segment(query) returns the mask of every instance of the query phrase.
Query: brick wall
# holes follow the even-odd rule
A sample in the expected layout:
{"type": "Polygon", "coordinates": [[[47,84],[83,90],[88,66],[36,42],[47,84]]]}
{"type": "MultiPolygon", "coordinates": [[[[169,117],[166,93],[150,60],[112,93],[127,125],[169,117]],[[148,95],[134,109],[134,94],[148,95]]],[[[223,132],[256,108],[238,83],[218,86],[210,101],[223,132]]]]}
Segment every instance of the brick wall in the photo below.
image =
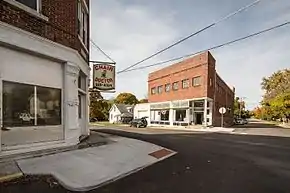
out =
{"type": "Polygon", "coordinates": [[[227,110],[227,111],[224,115],[224,125],[227,126],[231,125],[233,122],[233,117],[234,97],[234,91],[223,81],[221,77],[217,74],[216,80],[215,99],[214,119],[213,121],[214,125],[219,126],[220,126],[221,120],[221,116],[219,112],[219,108],[222,107],[228,108],[231,110],[227,110]]]}
{"type": "MultiPolygon", "coordinates": [[[[0,21],[4,22],[19,28],[40,36],[48,39],[55,42],[74,49],[80,52],[83,48],[78,38],[77,31],[77,0],[42,0],[41,14],[48,17],[48,21],[33,15],[7,2],[0,0],[0,21]]],[[[88,60],[88,54],[84,59],[88,60]]]]}
{"type": "Polygon", "coordinates": [[[207,96],[207,86],[208,82],[207,78],[208,70],[208,53],[204,53],[197,56],[195,56],[186,60],[154,72],[149,74],[148,83],[148,96],[149,102],[158,102],[172,100],[178,100],[194,98],[199,98],[207,96]],[[163,89],[162,94],[158,94],[152,95],[151,92],[151,88],[161,86],[159,85],[163,85],[163,89]],[[201,86],[192,86],[192,78],[196,77],[201,76],[201,86]],[[182,80],[189,79],[189,88],[182,89],[182,80]],[[178,90],[173,92],[172,88],[172,83],[177,82],[178,80],[178,90]],[[171,88],[170,92],[165,92],[165,84],[171,83],[171,88]]]}
{"type": "Polygon", "coordinates": [[[229,111],[224,115],[224,119],[225,125],[230,125],[233,120],[233,113],[234,93],[232,89],[226,84],[216,72],[215,66],[216,62],[214,58],[209,51],[180,62],[164,68],[149,74],[148,83],[148,96],[149,102],[160,102],[174,100],[181,100],[186,99],[208,97],[215,100],[213,112],[214,117],[213,121],[213,125],[220,126],[221,121],[220,118],[219,108],[222,107],[231,108],[231,111],[229,111]],[[194,87],[192,84],[192,78],[198,76],[202,76],[202,81],[200,86],[194,87]],[[151,94],[151,88],[156,88],[161,85],[163,86],[161,94],[151,94]],[[190,83],[189,88],[182,89],[182,79],[189,79],[190,83]],[[178,81],[178,85],[179,89],[176,91],[172,91],[172,83],[178,81]],[[171,88],[170,92],[165,92],[165,84],[171,83],[171,88]]]}

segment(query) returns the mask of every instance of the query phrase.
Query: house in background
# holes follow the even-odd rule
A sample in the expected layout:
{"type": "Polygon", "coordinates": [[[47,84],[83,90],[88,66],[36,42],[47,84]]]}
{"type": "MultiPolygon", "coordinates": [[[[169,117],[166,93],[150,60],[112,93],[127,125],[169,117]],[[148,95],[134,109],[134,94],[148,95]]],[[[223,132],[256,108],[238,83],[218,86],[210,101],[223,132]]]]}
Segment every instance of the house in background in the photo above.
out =
{"type": "Polygon", "coordinates": [[[89,13],[90,5],[89,0],[0,0],[0,56],[1,60],[0,69],[0,129],[0,156],[42,149],[53,148],[78,144],[81,136],[89,135],[88,120],[88,90],[90,70],[89,65],[89,13]]]}
{"type": "Polygon", "coordinates": [[[123,123],[127,123],[133,119],[133,113],[134,105],[117,104],[113,104],[109,112],[109,122],[112,123],[117,123],[121,122],[123,123]]]}

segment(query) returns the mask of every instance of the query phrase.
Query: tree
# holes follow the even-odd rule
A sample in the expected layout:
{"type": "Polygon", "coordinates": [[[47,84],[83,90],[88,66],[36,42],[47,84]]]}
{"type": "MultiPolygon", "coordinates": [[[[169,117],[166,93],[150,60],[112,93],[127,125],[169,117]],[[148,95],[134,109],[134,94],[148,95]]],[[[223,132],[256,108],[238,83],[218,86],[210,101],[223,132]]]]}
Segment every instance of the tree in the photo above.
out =
{"type": "Polygon", "coordinates": [[[262,107],[261,108],[262,115],[261,116],[262,119],[273,120],[277,119],[288,118],[289,120],[290,114],[290,107],[289,103],[290,99],[290,69],[283,69],[285,70],[280,70],[272,74],[271,76],[263,78],[261,85],[265,92],[263,99],[261,103],[262,107]]]}
{"type": "Polygon", "coordinates": [[[236,97],[234,101],[234,115],[235,117],[239,117],[241,115],[245,114],[245,103],[244,101],[240,101],[240,98],[238,97],[236,97]]]}
{"type": "Polygon", "coordinates": [[[139,102],[135,95],[134,95],[131,93],[121,93],[115,98],[114,102],[118,104],[127,104],[129,105],[138,104],[139,102]]]}
{"type": "Polygon", "coordinates": [[[99,91],[93,89],[89,89],[90,99],[90,118],[96,118],[99,120],[108,120],[109,116],[109,111],[111,107],[111,103],[109,101],[105,100],[104,100],[99,91]]]}
{"type": "Polygon", "coordinates": [[[261,85],[262,85],[262,89],[265,90],[264,101],[267,102],[272,99],[281,94],[281,93],[290,92],[290,83],[289,85],[290,79],[290,69],[286,69],[284,70],[280,70],[274,73],[271,76],[267,77],[263,77],[261,85]]]}
{"type": "Polygon", "coordinates": [[[273,99],[269,101],[270,106],[271,106],[275,116],[280,118],[289,117],[290,115],[290,92],[286,93],[283,93],[279,95],[273,99]]]}
{"type": "Polygon", "coordinates": [[[138,102],[141,103],[148,103],[148,99],[142,99],[138,102]]]}

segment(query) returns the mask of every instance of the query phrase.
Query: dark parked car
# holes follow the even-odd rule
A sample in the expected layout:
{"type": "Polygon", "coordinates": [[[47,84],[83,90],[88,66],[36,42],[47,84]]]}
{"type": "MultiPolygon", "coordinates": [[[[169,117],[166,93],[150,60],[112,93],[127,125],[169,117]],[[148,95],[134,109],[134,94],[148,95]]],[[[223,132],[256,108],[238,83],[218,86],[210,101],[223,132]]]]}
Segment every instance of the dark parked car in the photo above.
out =
{"type": "Polygon", "coordinates": [[[234,120],[234,124],[239,125],[241,125],[248,124],[248,123],[247,119],[237,118],[235,119],[234,120]]]}
{"type": "Polygon", "coordinates": [[[143,118],[133,119],[130,123],[130,127],[135,127],[139,128],[142,127],[146,128],[148,124],[146,118],[147,117],[141,117],[143,118]]]}
{"type": "Polygon", "coordinates": [[[99,120],[96,118],[90,118],[90,122],[97,122],[99,120]]]}

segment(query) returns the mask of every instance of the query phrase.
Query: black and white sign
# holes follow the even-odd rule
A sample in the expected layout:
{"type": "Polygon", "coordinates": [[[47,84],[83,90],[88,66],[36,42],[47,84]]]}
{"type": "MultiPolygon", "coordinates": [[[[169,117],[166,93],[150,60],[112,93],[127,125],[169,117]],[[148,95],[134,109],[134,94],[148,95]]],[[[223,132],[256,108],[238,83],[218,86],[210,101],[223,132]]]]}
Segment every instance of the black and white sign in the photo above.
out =
{"type": "Polygon", "coordinates": [[[226,112],[226,108],[225,107],[221,107],[219,110],[220,115],[221,114],[225,114],[226,112]]]}

